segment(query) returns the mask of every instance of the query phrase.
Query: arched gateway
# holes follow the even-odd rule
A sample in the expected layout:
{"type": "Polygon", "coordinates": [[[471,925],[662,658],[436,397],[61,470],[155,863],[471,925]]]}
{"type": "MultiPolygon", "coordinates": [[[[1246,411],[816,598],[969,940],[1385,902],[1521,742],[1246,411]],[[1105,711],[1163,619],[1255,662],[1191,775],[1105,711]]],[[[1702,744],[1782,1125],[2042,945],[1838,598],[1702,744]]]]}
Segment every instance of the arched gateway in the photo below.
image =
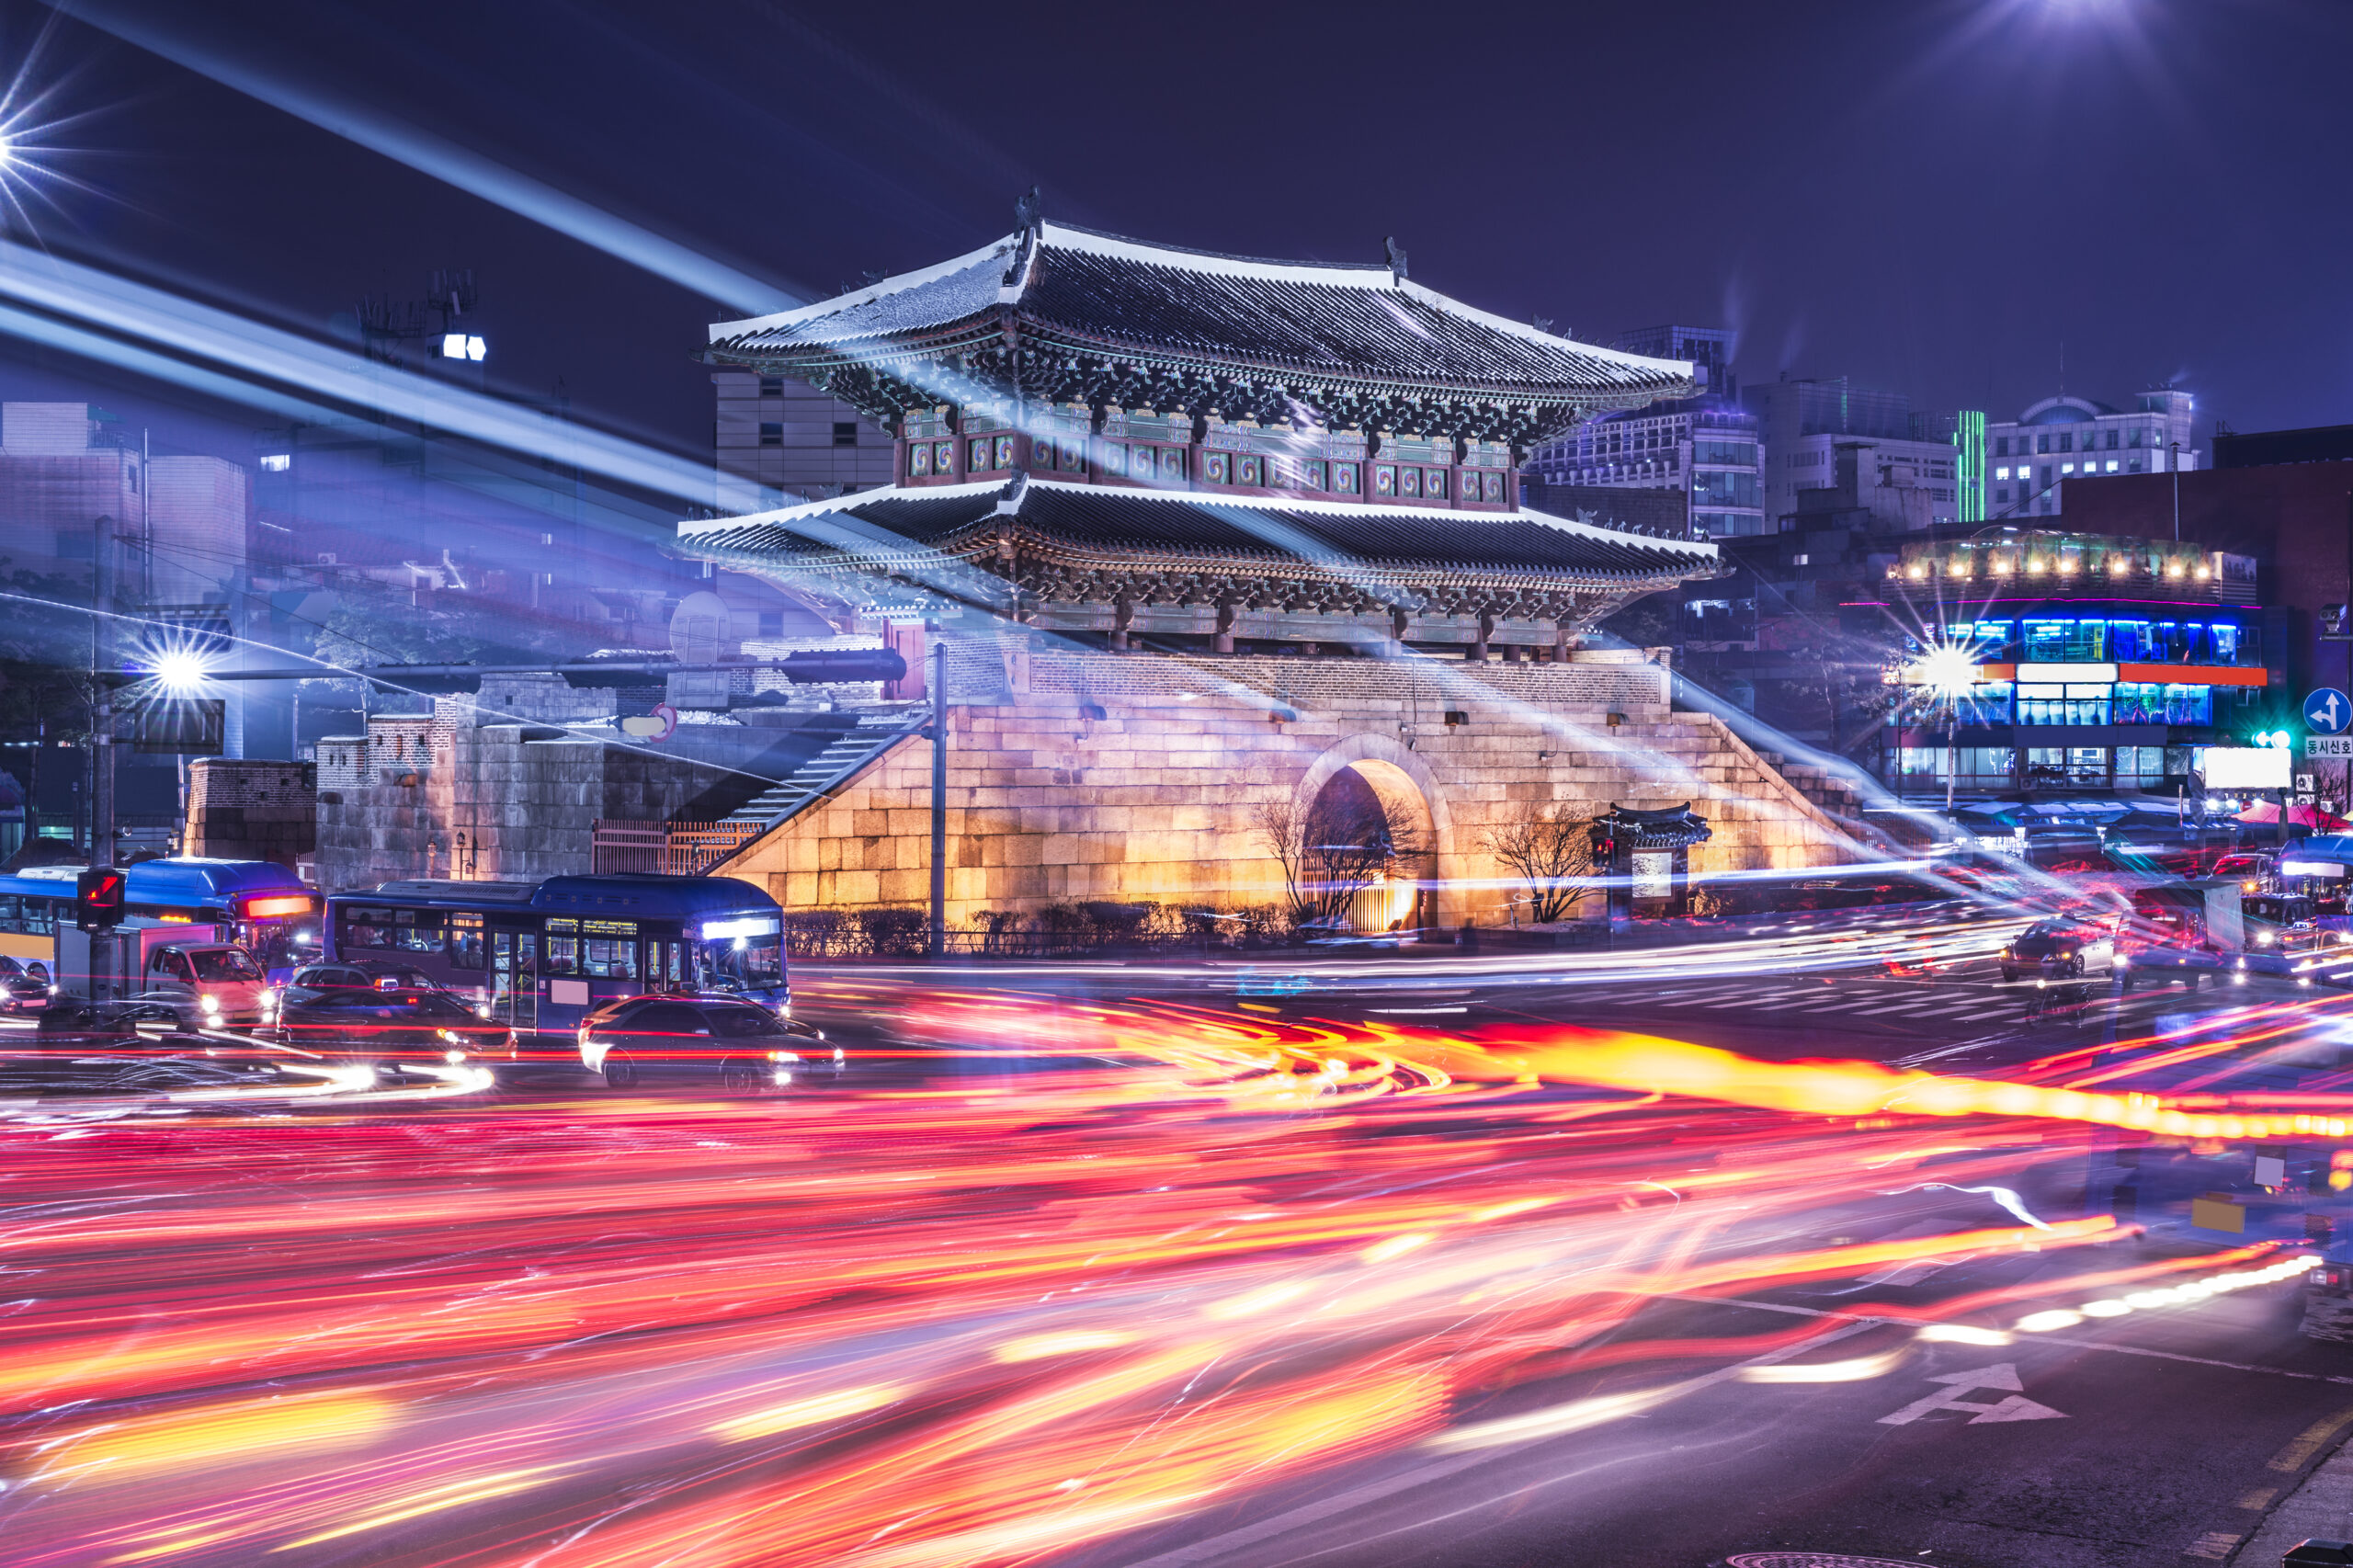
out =
{"type": "MultiPolygon", "coordinates": [[[[1639,655],[1585,650],[1581,634],[1631,599],[1718,570],[1711,543],[1521,507],[1517,471],[1528,449],[1591,415],[1689,393],[1690,366],[1595,347],[1472,309],[1406,279],[1403,254],[1371,267],[1265,262],[1149,244],[1026,218],[1018,231],[966,256],[800,310],[713,327],[707,357],[722,374],[808,383],[851,403],[893,436],[891,487],[680,528],[692,553],[782,585],[849,633],[921,655],[930,635],[949,641],[949,918],[1096,898],[1245,905],[1286,897],[1286,862],[1268,835],[1275,817],[1378,815],[1401,845],[1348,915],[1358,925],[1494,917],[1509,904],[1484,841],[1515,815],[1614,800],[1716,800],[1720,853],[1736,864],[1838,858],[1838,828],[1711,720],[1671,710],[1665,671],[1639,655]]],[[[867,701],[820,778],[769,792],[738,812],[734,828],[757,835],[720,869],[765,880],[789,907],[922,903],[928,878],[929,743],[913,732],[921,710],[867,701]]],[[[911,703],[921,676],[886,689],[911,703]]]]}

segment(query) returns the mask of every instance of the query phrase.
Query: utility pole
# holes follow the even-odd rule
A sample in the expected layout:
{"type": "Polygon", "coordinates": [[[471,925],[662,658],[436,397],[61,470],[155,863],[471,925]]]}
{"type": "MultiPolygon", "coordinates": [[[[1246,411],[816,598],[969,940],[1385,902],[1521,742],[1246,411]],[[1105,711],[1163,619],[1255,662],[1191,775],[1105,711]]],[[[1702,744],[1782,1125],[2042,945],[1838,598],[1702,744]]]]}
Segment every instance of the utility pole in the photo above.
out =
{"type": "Polygon", "coordinates": [[[947,844],[948,651],[944,639],[938,639],[935,630],[931,678],[932,721],[928,730],[932,749],[929,954],[935,960],[946,957],[947,844]]]}

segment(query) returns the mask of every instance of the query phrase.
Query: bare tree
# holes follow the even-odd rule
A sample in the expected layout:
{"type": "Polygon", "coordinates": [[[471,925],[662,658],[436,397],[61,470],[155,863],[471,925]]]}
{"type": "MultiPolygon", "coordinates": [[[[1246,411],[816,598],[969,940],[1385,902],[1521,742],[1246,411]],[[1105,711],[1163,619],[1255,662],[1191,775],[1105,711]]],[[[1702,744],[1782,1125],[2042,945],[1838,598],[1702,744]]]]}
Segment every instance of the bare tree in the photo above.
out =
{"type": "Polygon", "coordinates": [[[1589,820],[1574,816],[1557,807],[1548,812],[1532,802],[1522,802],[1514,815],[1483,833],[1482,843],[1526,883],[1532,923],[1544,924],[1567,919],[1588,890],[1580,881],[1591,873],[1592,843],[1589,820]]]}
{"type": "Polygon", "coordinates": [[[1302,892],[1308,870],[1305,827],[1305,816],[1290,799],[1262,802],[1252,809],[1253,826],[1282,869],[1287,898],[1295,923],[1308,919],[1314,912],[1302,892]]]}
{"type": "Polygon", "coordinates": [[[1428,852],[1418,825],[1404,810],[1367,788],[1327,790],[1304,812],[1290,801],[1266,802],[1253,809],[1253,824],[1284,870],[1287,895],[1296,922],[1336,923],[1348,917],[1357,896],[1388,877],[1407,869],[1428,852]]]}

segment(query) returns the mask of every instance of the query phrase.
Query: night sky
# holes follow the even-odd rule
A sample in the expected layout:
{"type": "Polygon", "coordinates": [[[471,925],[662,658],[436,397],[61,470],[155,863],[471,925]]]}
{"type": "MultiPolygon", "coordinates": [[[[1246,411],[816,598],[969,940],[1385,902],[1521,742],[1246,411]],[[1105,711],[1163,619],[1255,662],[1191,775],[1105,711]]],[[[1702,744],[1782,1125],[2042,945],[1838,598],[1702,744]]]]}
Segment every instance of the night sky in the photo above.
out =
{"type": "MultiPolygon", "coordinates": [[[[1244,255],[1372,261],[1393,232],[1418,281],[1483,307],[1595,337],[1665,319],[1737,327],[1742,378],[1846,375],[1909,392],[1916,407],[1985,406],[2003,418],[2063,384],[2108,402],[2173,377],[2240,430],[2353,421],[2353,328],[2342,280],[2353,237],[2344,153],[2353,143],[2353,5],[2329,0],[1802,0],[1789,3],[1419,7],[640,4],[97,3],[76,16],[200,29],[208,47],[327,99],[388,112],[789,290],[815,294],[967,251],[1009,230],[1017,194],[1035,181],[1051,215],[1112,232],[1244,255]]],[[[475,268],[495,385],[537,397],[562,391],[584,416],[699,459],[710,451],[710,386],[689,357],[709,320],[743,312],[355,145],[77,18],[0,0],[7,53],[49,167],[27,210],[51,247],[319,335],[360,294],[415,297],[435,267],[475,268]]],[[[244,452],[256,420],[15,343],[0,350],[0,389],[12,396],[89,397],[157,426],[158,446],[244,452]]]]}

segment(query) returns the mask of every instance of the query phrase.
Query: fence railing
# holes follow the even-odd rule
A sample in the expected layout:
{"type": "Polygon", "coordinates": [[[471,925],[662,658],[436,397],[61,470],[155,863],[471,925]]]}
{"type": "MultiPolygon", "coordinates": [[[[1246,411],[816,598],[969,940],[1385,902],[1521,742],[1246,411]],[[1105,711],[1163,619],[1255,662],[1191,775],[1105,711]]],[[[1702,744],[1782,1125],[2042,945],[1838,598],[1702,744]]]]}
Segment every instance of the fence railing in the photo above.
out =
{"type": "Polygon", "coordinates": [[[593,825],[592,865],[596,874],[643,873],[680,876],[699,875],[762,832],[758,824],[747,823],[676,823],[597,820],[593,825]]]}

